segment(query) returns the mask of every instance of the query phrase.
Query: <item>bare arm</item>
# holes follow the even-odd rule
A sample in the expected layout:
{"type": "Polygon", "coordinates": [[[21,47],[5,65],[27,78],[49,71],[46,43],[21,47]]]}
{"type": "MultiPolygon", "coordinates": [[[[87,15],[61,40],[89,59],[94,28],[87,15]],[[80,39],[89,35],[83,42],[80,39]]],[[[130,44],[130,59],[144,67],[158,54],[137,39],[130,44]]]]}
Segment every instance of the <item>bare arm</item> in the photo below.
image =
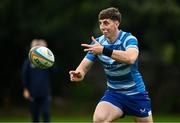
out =
{"type": "Polygon", "coordinates": [[[138,56],[138,52],[139,54],[138,49],[134,48],[129,48],[125,51],[113,50],[113,52],[111,56],[112,58],[113,59],[117,61],[129,64],[133,64],[137,58],[138,56]]]}
{"type": "Polygon", "coordinates": [[[86,58],[84,58],[74,72],[74,70],[73,70],[69,72],[70,76],[70,80],[73,81],[81,81],[85,78],[84,77],[89,70],[93,64],[93,63],[95,63],[90,60],[86,58]]]}
{"type": "MultiPolygon", "coordinates": [[[[137,58],[139,53],[137,48],[129,48],[125,51],[115,50],[113,50],[111,57],[113,59],[119,62],[121,62],[129,64],[133,64],[137,58]]],[[[94,44],[92,45],[86,44],[82,44],[83,47],[85,47],[87,48],[83,51],[87,52],[90,52],[94,54],[94,55],[98,55],[102,53],[103,52],[103,48],[105,48],[101,45],[92,37],[92,39],[94,42],[94,44]]]]}

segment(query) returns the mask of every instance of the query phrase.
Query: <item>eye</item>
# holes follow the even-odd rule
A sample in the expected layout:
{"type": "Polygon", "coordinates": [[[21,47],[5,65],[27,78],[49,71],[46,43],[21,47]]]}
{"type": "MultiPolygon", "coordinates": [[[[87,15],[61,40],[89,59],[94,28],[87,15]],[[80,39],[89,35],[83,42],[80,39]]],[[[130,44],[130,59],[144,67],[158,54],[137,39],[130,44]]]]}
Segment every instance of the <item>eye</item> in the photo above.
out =
{"type": "Polygon", "coordinates": [[[104,21],[104,25],[108,25],[109,23],[110,22],[104,21]]]}

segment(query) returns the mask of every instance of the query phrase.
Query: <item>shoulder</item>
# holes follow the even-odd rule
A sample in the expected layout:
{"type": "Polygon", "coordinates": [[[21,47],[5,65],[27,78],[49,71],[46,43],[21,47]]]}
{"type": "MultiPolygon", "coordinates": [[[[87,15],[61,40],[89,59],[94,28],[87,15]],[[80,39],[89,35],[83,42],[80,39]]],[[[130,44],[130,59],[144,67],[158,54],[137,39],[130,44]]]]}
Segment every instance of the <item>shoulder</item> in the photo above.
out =
{"type": "Polygon", "coordinates": [[[131,32],[126,32],[121,30],[120,34],[121,32],[121,36],[119,37],[122,42],[126,41],[130,39],[138,40],[137,39],[131,32]]]}
{"type": "Polygon", "coordinates": [[[119,37],[122,42],[124,43],[128,41],[129,40],[136,40],[137,42],[137,38],[130,32],[121,31],[121,36],[119,37]]]}
{"type": "Polygon", "coordinates": [[[127,49],[131,47],[133,48],[137,48],[138,50],[138,41],[136,37],[131,33],[129,32],[124,32],[123,30],[122,34],[121,39],[120,39],[124,48],[127,49]]]}

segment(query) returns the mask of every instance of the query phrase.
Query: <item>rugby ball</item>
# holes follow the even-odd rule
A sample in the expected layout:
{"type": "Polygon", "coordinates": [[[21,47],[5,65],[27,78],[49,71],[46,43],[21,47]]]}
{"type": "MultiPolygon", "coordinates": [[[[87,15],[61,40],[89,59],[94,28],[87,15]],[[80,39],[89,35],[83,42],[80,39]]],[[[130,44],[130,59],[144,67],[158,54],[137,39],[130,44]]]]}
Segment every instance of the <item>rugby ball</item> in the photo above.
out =
{"type": "Polygon", "coordinates": [[[55,60],[54,56],[52,52],[49,48],[42,46],[35,46],[37,47],[32,47],[29,52],[29,59],[34,66],[38,68],[45,69],[52,67],[55,61],[55,60]]]}

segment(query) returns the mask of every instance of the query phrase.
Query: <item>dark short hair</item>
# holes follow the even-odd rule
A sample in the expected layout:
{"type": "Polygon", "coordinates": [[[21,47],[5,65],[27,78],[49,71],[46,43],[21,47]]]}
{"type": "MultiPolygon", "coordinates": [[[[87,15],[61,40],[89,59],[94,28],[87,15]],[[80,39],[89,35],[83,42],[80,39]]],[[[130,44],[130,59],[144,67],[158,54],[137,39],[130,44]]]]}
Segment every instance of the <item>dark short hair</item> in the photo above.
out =
{"type": "Polygon", "coordinates": [[[119,21],[120,24],[121,20],[121,14],[117,8],[111,7],[106,9],[105,9],[100,12],[99,15],[99,20],[106,19],[110,19],[115,21],[119,21]]]}

